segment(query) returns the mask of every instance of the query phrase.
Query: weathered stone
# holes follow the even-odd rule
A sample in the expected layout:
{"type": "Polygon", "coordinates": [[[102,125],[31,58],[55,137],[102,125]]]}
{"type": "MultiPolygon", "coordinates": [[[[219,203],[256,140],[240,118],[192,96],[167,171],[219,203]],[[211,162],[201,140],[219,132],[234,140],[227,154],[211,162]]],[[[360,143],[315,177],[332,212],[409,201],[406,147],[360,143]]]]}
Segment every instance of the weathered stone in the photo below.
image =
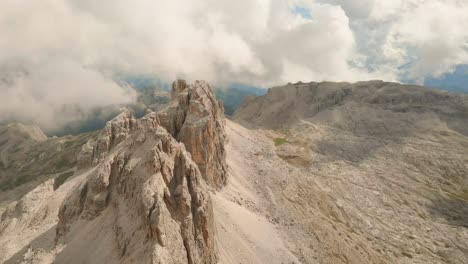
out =
{"type": "Polygon", "coordinates": [[[162,111],[156,114],[160,124],[166,128],[178,141],[184,143],[185,147],[191,154],[192,158],[198,166],[204,178],[211,187],[220,188],[226,184],[226,178],[227,166],[225,160],[225,153],[224,144],[226,137],[224,126],[224,111],[222,103],[218,102],[214,96],[208,83],[204,81],[197,81],[193,84],[187,86],[185,82],[180,80],[173,83],[172,96],[173,99],[168,107],[162,111]]]}
{"type": "MultiPolygon", "coordinates": [[[[114,251],[100,253],[106,259],[113,258],[125,263],[216,263],[217,255],[214,245],[213,209],[207,189],[207,184],[218,188],[224,185],[226,178],[226,168],[224,146],[225,136],[222,106],[216,100],[206,82],[196,82],[192,85],[188,85],[183,81],[176,81],[173,85],[173,100],[167,108],[159,113],[150,113],[137,121],[127,109],[108,123],[95,142],[90,141],[83,147],[79,157],[80,169],[89,169],[88,176],[63,203],[59,211],[59,222],[57,228],[57,242],[69,245],[63,250],[63,256],[70,256],[77,247],[83,247],[76,237],[83,229],[87,230],[99,226],[98,232],[109,232],[118,238],[115,247],[119,253],[117,257],[114,251]],[[103,222],[113,222],[112,226],[102,226],[103,222]]],[[[97,238],[78,238],[92,243],[109,243],[105,236],[97,238]]],[[[74,261],[58,255],[57,261],[74,261]]]]}
{"type": "MultiPolygon", "coordinates": [[[[88,177],[65,201],[59,210],[59,223],[57,229],[57,242],[69,244],[64,250],[63,255],[71,254],[68,250],[74,250],[81,245],[75,239],[82,230],[87,230],[97,226],[101,229],[112,233],[120,241],[115,246],[121,254],[116,257],[113,251],[101,253],[116,258],[123,263],[216,263],[217,255],[214,246],[214,233],[212,205],[203,179],[197,166],[192,160],[184,145],[178,142],[149,115],[137,121],[125,112],[109,122],[94,146],[94,162],[98,162],[96,167],[92,168],[88,177]],[[112,222],[113,226],[102,226],[97,223],[112,222]],[[144,133],[146,140],[141,140],[144,133]]],[[[91,243],[109,243],[103,238],[95,238],[91,243]]],[[[60,254],[56,260],[61,261],[60,254]]]]}

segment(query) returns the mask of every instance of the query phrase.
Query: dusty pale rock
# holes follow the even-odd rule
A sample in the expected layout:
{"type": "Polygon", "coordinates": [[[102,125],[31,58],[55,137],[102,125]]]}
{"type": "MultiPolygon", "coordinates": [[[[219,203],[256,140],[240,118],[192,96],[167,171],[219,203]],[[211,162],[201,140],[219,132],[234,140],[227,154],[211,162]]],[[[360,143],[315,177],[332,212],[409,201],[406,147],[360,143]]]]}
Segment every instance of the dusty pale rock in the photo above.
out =
{"type": "MultiPolygon", "coordinates": [[[[468,262],[468,101],[467,95],[444,92],[423,87],[376,81],[353,83],[300,83],[271,88],[266,95],[248,100],[235,115],[235,120],[256,130],[249,130],[230,122],[227,127],[229,137],[228,158],[230,168],[238,167],[234,172],[245,171],[233,176],[250,175],[241,183],[254,190],[257,196],[255,209],[269,216],[283,235],[288,249],[303,263],[409,263],[444,263],[463,264],[468,262]]],[[[252,203],[240,200],[248,207],[252,203]]]]}
{"type": "Polygon", "coordinates": [[[89,142],[84,145],[79,156],[80,171],[87,173],[86,180],[80,183],[64,202],[59,211],[59,221],[57,227],[57,244],[64,244],[64,250],[57,256],[56,261],[71,263],[82,261],[96,263],[112,262],[129,263],[216,263],[217,255],[214,243],[213,209],[206,182],[215,187],[221,187],[225,180],[224,141],[225,137],[222,108],[214,98],[207,83],[201,81],[187,87],[183,81],[174,82],[173,103],[162,113],[151,113],[139,120],[135,119],[130,112],[125,111],[108,123],[95,142],[89,142]],[[90,251],[88,258],[78,257],[76,252],[90,251]]]}
{"type": "Polygon", "coordinates": [[[74,264],[74,252],[83,250],[91,245],[110,243],[105,252],[100,252],[101,259],[87,259],[95,264],[112,260],[124,263],[215,263],[216,253],[213,246],[213,217],[211,202],[198,168],[182,144],[178,142],[151,118],[147,117],[132,123],[132,133],[127,130],[129,122],[123,122],[120,116],[109,124],[118,135],[109,134],[109,138],[124,139],[116,146],[102,144],[111,147],[104,149],[110,153],[105,157],[101,155],[101,162],[89,172],[87,179],[79,185],[63,204],[60,210],[57,231],[58,242],[68,244],[56,260],[74,264]],[[81,233],[84,229],[106,235],[96,238],[81,233]],[[82,245],[83,240],[87,241],[87,245],[82,245]]]}
{"type": "Polygon", "coordinates": [[[208,184],[218,189],[225,185],[227,168],[225,160],[225,153],[224,144],[226,137],[224,126],[224,109],[222,103],[216,100],[212,92],[208,83],[204,81],[197,81],[193,84],[187,85],[185,81],[179,80],[173,83],[172,94],[172,100],[169,106],[156,114],[158,120],[178,141],[183,143],[197,165],[208,184]]]}
{"type": "Polygon", "coordinates": [[[136,120],[127,110],[118,116],[98,134],[40,140],[40,136],[25,135],[0,126],[0,150],[4,172],[36,172],[37,180],[0,194],[0,263],[231,263],[310,263],[355,264],[394,263],[415,264],[439,263],[466,264],[468,259],[468,125],[468,96],[424,88],[377,81],[354,83],[299,83],[270,89],[268,95],[248,99],[234,118],[251,129],[222,118],[222,106],[214,98],[207,83],[178,81],[173,84],[172,101],[159,113],[149,112],[144,118],[136,120]],[[72,172],[77,159],[78,164],[73,176],[62,182],[63,177],[54,175],[55,181],[42,179],[42,172],[72,172]],[[69,164],[62,161],[79,149],[81,153],[69,164]],[[229,138],[224,147],[226,134],[229,138]]]}
{"type": "Polygon", "coordinates": [[[136,124],[136,120],[135,119],[129,110],[125,109],[125,110],[112,120],[112,122],[108,122],[103,130],[99,135],[95,143],[93,142],[87,142],[87,144],[83,145],[82,150],[78,157],[78,162],[79,168],[86,167],[97,164],[104,159],[107,155],[111,148],[117,145],[124,140],[125,140],[136,124]]]}

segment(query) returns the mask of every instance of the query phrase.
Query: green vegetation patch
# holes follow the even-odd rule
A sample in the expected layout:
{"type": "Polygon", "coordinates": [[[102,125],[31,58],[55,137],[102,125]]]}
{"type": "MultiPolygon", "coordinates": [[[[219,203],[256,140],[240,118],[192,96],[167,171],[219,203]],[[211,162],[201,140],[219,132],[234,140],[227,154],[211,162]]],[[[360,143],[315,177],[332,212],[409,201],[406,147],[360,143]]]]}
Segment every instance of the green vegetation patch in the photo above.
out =
{"type": "Polygon", "coordinates": [[[277,145],[277,147],[282,145],[288,142],[287,141],[285,138],[275,138],[274,141],[276,147],[277,145]]]}
{"type": "Polygon", "coordinates": [[[70,172],[65,172],[60,174],[59,176],[54,179],[54,190],[55,190],[61,186],[67,179],[74,175],[74,172],[72,171],[68,171],[70,172]]]}
{"type": "Polygon", "coordinates": [[[60,157],[54,164],[55,168],[57,168],[57,170],[61,170],[65,168],[70,168],[74,166],[75,166],[76,161],[71,161],[65,157],[60,157]]]}
{"type": "Polygon", "coordinates": [[[461,194],[457,195],[458,197],[466,201],[468,201],[468,190],[463,190],[463,192],[461,194]]]}
{"type": "Polygon", "coordinates": [[[454,192],[450,190],[447,190],[443,189],[444,192],[449,195],[453,198],[460,199],[465,201],[468,202],[468,189],[462,189],[461,192],[454,192]]]}
{"type": "Polygon", "coordinates": [[[5,181],[0,185],[0,190],[2,191],[6,191],[15,188],[32,180],[33,177],[30,175],[22,175],[15,178],[9,179],[5,181]]]}

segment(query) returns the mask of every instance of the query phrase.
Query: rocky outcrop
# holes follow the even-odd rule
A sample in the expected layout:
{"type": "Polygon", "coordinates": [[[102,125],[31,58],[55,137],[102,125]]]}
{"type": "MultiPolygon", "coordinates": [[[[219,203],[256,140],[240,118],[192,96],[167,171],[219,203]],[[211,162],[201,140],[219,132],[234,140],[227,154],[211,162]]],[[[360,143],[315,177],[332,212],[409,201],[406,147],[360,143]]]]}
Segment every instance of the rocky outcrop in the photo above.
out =
{"type": "MultiPolygon", "coordinates": [[[[156,113],[151,113],[147,116],[153,118],[154,122],[162,126],[178,141],[184,144],[192,159],[198,166],[203,177],[209,185],[218,189],[226,184],[227,166],[225,160],[225,151],[224,144],[226,137],[224,126],[224,109],[222,103],[215,98],[208,83],[204,81],[197,81],[193,84],[188,84],[183,80],[178,80],[173,83],[171,96],[172,100],[167,107],[156,113]]],[[[124,110],[120,115],[114,118],[113,122],[109,122],[101,133],[96,143],[84,145],[78,160],[79,168],[85,168],[98,163],[107,155],[109,149],[121,142],[135,126],[135,119],[128,110],[124,110]]]]}
{"type": "Polygon", "coordinates": [[[172,100],[169,106],[162,111],[156,114],[158,122],[163,126],[180,142],[184,143],[187,150],[191,153],[193,161],[197,164],[204,178],[209,185],[219,189],[226,184],[226,178],[227,166],[225,160],[225,153],[224,144],[226,137],[224,126],[224,109],[222,103],[216,100],[212,92],[208,83],[203,81],[197,81],[193,84],[187,85],[185,81],[179,80],[173,83],[172,92],[172,100]]]}
{"type": "Polygon", "coordinates": [[[83,146],[81,151],[78,157],[78,168],[86,168],[97,164],[103,160],[107,155],[111,148],[117,145],[124,140],[125,140],[136,124],[136,120],[128,109],[124,109],[121,113],[110,122],[107,123],[105,127],[101,132],[98,137],[96,141],[88,142],[83,146]]]}
{"type": "Polygon", "coordinates": [[[207,184],[216,187],[224,186],[226,170],[224,147],[225,135],[222,107],[216,100],[206,82],[196,82],[192,85],[188,85],[183,81],[176,81],[173,86],[173,100],[166,109],[158,113],[150,113],[138,120],[133,117],[129,111],[125,111],[107,124],[96,141],[85,144],[79,157],[80,171],[87,176],[67,198],[60,208],[56,240],[59,245],[64,245],[62,252],[57,256],[56,261],[70,263],[82,262],[93,263],[216,263],[217,257],[214,242],[213,210],[207,184]],[[77,256],[77,252],[90,252],[89,257],[77,256]]]}

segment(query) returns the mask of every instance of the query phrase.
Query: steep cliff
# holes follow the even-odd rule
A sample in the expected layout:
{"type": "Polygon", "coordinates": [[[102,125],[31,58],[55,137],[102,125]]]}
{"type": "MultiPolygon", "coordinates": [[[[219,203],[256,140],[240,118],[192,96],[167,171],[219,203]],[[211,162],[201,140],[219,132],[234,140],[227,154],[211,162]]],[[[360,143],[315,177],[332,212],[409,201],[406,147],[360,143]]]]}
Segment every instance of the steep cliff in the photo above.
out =
{"type": "Polygon", "coordinates": [[[156,114],[158,122],[180,142],[184,143],[187,150],[191,153],[193,161],[197,164],[203,176],[209,185],[219,189],[226,184],[226,177],[227,169],[225,159],[225,155],[224,143],[226,136],[224,125],[224,111],[222,103],[216,100],[207,82],[201,81],[197,81],[193,84],[187,85],[185,81],[178,81],[173,83],[172,94],[172,101],[168,107],[156,114]]]}
{"type": "Polygon", "coordinates": [[[0,234],[2,238],[19,236],[14,229],[24,225],[23,231],[31,235],[0,251],[5,255],[2,260],[12,264],[22,259],[38,263],[130,263],[216,263],[218,258],[215,243],[213,208],[209,190],[222,187],[226,180],[226,164],[224,150],[225,135],[222,105],[216,101],[207,83],[198,81],[191,85],[186,85],[184,81],[176,81],[173,86],[172,102],[167,108],[157,113],[152,112],[137,120],[130,111],[126,110],[109,122],[96,138],[83,145],[77,159],[76,175],[56,189],[51,181],[39,186],[19,202],[9,205],[3,212],[0,234]],[[45,227],[35,231],[31,228],[36,225],[45,227]],[[35,220],[35,224],[30,224],[32,216],[35,220]],[[36,208],[44,208],[41,214],[36,208]],[[58,222],[53,218],[58,215],[58,222]]]}
{"type": "Polygon", "coordinates": [[[64,250],[57,256],[57,260],[69,263],[82,262],[84,257],[77,258],[76,252],[91,252],[84,262],[102,263],[112,261],[123,263],[215,263],[216,253],[213,246],[214,242],[212,205],[205,184],[197,167],[183,145],[179,143],[149,116],[137,121],[125,113],[109,123],[111,130],[105,130],[96,145],[98,164],[89,171],[86,181],[82,182],[65,201],[60,209],[57,231],[58,242],[67,244],[64,250]],[[101,146],[106,146],[105,152],[99,152],[101,146]]]}

